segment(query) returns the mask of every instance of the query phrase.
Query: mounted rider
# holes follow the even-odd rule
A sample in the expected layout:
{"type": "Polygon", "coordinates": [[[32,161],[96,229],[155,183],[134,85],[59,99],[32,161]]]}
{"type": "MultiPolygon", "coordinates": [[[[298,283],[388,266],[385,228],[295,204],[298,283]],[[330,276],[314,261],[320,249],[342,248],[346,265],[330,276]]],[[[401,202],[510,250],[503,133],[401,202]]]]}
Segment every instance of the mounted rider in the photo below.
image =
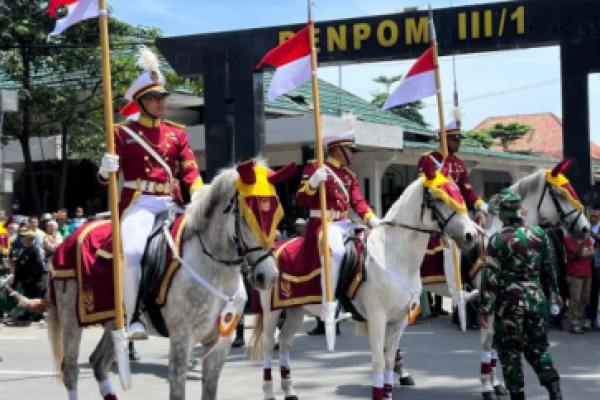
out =
{"type": "MultiPolygon", "coordinates": [[[[348,212],[351,207],[361,219],[372,228],[380,224],[380,219],[376,216],[362,196],[355,173],[349,169],[355,153],[359,151],[355,143],[356,139],[353,130],[346,133],[326,136],[322,138],[322,145],[326,148],[327,156],[323,167],[318,168],[316,161],[310,161],[305,167],[303,171],[299,190],[297,194],[297,205],[305,207],[309,207],[310,211],[305,240],[320,243],[322,222],[321,215],[319,188],[319,182],[325,182],[327,217],[329,222],[328,227],[328,237],[331,254],[331,290],[335,293],[339,277],[341,264],[345,253],[343,238],[348,231],[356,226],[349,217],[348,212]]],[[[328,314],[333,314],[336,310],[327,310],[327,301],[325,295],[325,274],[321,273],[321,281],[324,309],[323,320],[327,321],[328,314]]],[[[319,253],[322,266],[323,260],[319,253]]],[[[322,246],[315,246],[319,250],[322,246]]]]}
{"type": "Polygon", "coordinates": [[[117,125],[114,132],[116,155],[105,154],[102,159],[99,174],[100,182],[107,184],[109,172],[121,172],[124,176],[124,183],[121,193],[119,206],[122,234],[122,249],[124,257],[123,278],[125,312],[127,317],[129,339],[144,339],[148,336],[146,328],[140,320],[132,320],[135,311],[141,275],[140,266],[147,240],[158,214],[165,210],[183,207],[183,202],[179,183],[175,176],[177,168],[182,180],[188,188],[192,197],[203,184],[196,159],[190,145],[184,126],[162,119],[166,111],[166,98],[169,93],[164,86],[165,80],[159,69],[158,59],[152,51],[143,45],[139,51],[137,65],[145,70],[131,85],[124,96],[130,102],[120,113],[129,117],[123,124],[117,125]]]}
{"type": "MultiPolygon", "coordinates": [[[[488,212],[488,206],[476,193],[473,189],[469,177],[469,173],[464,161],[457,154],[460,148],[461,140],[465,138],[461,131],[460,115],[457,110],[455,114],[455,119],[446,126],[446,131],[448,154],[446,158],[445,164],[448,168],[448,177],[454,181],[460,190],[463,197],[469,209],[487,214],[488,212]]],[[[428,244],[427,255],[424,260],[423,268],[430,268],[434,270],[438,267],[427,264],[435,261],[437,263],[440,259],[436,254],[443,250],[443,260],[445,275],[449,277],[449,268],[451,271],[454,264],[451,250],[449,247],[443,246],[439,238],[432,236],[428,244]]],[[[421,157],[418,163],[419,172],[422,172],[427,159],[433,159],[435,163],[441,166],[443,159],[441,148],[438,150],[424,153],[421,157]]],[[[431,283],[442,283],[445,277],[441,276],[423,277],[424,284],[431,283]],[[428,277],[431,282],[426,282],[428,277]]],[[[455,288],[455,283],[454,279],[445,279],[453,296],[462,288],[455,288]]]]}

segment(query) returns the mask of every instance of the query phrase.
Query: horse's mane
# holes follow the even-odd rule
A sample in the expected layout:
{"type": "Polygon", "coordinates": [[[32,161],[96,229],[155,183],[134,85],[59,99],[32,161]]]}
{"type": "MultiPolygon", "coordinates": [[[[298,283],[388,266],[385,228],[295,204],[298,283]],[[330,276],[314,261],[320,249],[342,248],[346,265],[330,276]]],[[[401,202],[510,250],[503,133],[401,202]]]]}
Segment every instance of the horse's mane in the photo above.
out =
{"type": "Polygon", "coordinates": [[[538,191],[542,183],[546,181],[543,179],[542,175],[545,174],[545,170],[542,169],[519,180],[510,187],[523,198],[527,197],[529,195],[538,191]]]}
{"type": "Polygon", "coordinates": [[[385,217],[386,220],[390,220],[394,219],[398,212],[405,212],[406,210],[405,206],[408,201],[412,196],[415,191],[423,187],[423,178],[419,177],[414,181],[407,187],[399,198],[395,201],[386,214],[385,217]]]}
{"type": "MultiPolygon", "coordinates": [[[[220,170],[210,184],[204,184],[199,190],[198,196],[194,202],[189,205],[187,210],[189,227],[198,231],[202,231],[209,227],[209,223],[216,212],[223,212],[226,205],[236,191],[236,183],[239,176],[235,165],[231,167],[220,170]],[[223,210],[217,210],[219,205],[222,205],[223,210]]],[[[255,164],[262,167],[268,168],[267,160],[260,156],[254,159],[255,164]]]]}

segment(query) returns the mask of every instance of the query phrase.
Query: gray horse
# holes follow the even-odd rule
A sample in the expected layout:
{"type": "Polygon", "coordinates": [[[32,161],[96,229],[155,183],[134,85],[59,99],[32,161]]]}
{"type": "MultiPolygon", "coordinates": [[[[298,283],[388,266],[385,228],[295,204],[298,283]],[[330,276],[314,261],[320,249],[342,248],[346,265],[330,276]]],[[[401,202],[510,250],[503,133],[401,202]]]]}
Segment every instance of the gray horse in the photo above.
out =
{"type": "MultiPolygon", "coordinates": [[[[200,282],[198,275],[228,297],[238,293],[233,303],[240,316],[247,300],[239,268],[243,258],[251,267],[251,282],[260,290],[270,290],[279,275],[271,252],[275,228],[283,213],[273,185],[295,173],[295,166],[291,165],[275,173],[268,170],[265,160],[258,159],[239,164],[236,168],[224,169],[210,184],[202,187],[200,196],[186,211],[187,221],[182,238],[183,259],[192,269],[179,268],[173,278],[162,313],[170,335],[169,370],[170,400],[185,399],[185,383],[191,351],[195,343],[201,343],[206,351],[203,361],[203,400],[216,400],[219,376],[230,349],[229,340],[224,341],[217,322],[226,302],[200,282]],[[262,215],[251,215],[258,210],[250,205],[257,199],[262,205],[266,201],[275,206],[278,212],[269,214],[270,219],[262,215]],[[253,199],[247,195],[255,185],[261,187],[263,196],[253,199]]],[[[56,367],[60,367],[64,384],[69,393],[69,400],[77,399],[78,360],[82,329],[78,323],[76,310],[78,286],[75,280],[56,282],[52,286],[56,299],[56,308],[49,312],[49,331],[56,367]]],[[[115,354],[111,332],[114,328],[114,321],[104,324],[104,334],[89,359],[104,400],[113,400],[117,398],[109,379],[109,373],[115,354]]]]}

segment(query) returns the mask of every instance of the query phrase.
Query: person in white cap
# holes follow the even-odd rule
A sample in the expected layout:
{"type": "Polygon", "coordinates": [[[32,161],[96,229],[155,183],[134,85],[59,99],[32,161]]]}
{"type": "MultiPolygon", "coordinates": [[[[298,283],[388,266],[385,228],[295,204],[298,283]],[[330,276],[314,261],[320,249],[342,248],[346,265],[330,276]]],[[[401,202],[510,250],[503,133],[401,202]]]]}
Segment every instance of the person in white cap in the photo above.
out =
{"type": "Polygon", "coordinates": [[[152,228],[157,214],[170,208],[183,207],[183,202],[179,182],[175,177],[176,167],[194,199],[194,195],[203,184],[196,159],[183,126],[162,119],[166,111],[166,97],[168,93],[164,86],[165,80],[159,69],[158,57],[148,47],[142,46],[139,51],[137,65],[145,70],[127,90],[125,98],[131,102],[120,112],[129,119],[115,128],[115,141],[116,155],[105,154],[102,159],[99,174],[100,181],[107,184],[110,171],[124,174],[124,183],[120,198],[119,211],[121,216],[122,242],[124,258],[123,279],[125,312],[127,317],[128,337],[133,340],[148,338],[147,329],[140,320],[133,320],[140,281],[140,265],[147,240],[152,228]]]}
{"type": "MultiPolygon", "coordinates": [[[[321,228],[321,214],[319,188],[319,182],[325,182],[327,217],[329,221],[328,238],[331,251],[331,285],[334,294],[338,283],[340,268],[345,252],[343,240],[344,234],[356,225],[349,219],[348,212],[351,207],[363,221],[373,228],[377,226],[380,222],[361,194],[356,176],[349,168],[355,154],[358,150],[355,143],[354,130],[343,134],[324,136],[322,145],[326,147],[328,156],[322,168],[318,168],[315,160],[308,162],[303,171],[299,190],[297,194],[297,205],[310,208],[310,217],[307,225],[306,240],[318,242],[321,228]]],[[[324,306],[323,319],[328,330],[327,336],[335,335],[333,320],[336,309],[336,303],[326,303],[324,274],[321,274],[321,280],[324,306]]],[[[320,245],[313,248],[318,249],[320,245]]]]}

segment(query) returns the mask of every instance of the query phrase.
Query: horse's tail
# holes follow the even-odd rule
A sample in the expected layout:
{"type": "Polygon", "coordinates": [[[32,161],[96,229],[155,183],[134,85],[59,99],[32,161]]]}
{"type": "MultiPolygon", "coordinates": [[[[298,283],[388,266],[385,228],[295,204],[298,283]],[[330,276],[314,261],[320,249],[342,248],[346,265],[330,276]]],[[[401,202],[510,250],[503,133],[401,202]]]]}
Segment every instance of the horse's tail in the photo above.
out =
{"type": "Polygon", "coordinates": [[[254,330],[252,336],[250,340],[250,344],[252,349],[250,355],[252,360],[259,360],[264,358],[264,342],[263,338],[264,324],[264,318],[263,314],[259,314],[257,318],[254,330]]]}
{"type": "Polygon", "coordinates": [[[355,321],[355,327],[354,332],[356,336],[361,336],[368,337],[369,334],[368,329],[368,323],[366,322],[361,322],[355,321]]]}
{"type": "MultiPolygon", "coordinates": [[[[53,355],[54,363],[54,376],[63,381],[64,376],[63,376],[61,364],[64,356],[63,341],[63,331],[59,316],[58,308],[50,307],[47,312],[48,335],[53,355]]],[[[47,300],[50,301],[51,297],[51,292],[53,288],[51,283],[49,283],[48,288],[47,300]]]]}

